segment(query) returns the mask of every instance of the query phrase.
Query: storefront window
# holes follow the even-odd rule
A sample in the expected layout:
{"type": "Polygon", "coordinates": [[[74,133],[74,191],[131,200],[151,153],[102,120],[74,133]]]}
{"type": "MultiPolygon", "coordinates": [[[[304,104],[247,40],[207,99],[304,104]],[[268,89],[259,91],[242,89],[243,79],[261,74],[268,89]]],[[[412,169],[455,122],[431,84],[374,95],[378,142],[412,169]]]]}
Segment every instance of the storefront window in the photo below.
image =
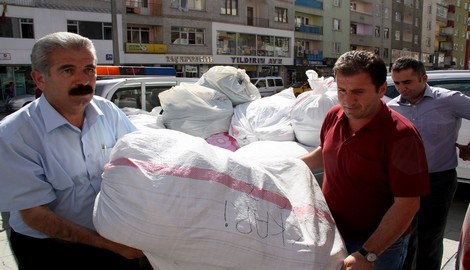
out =
{"type": "Polygon", "coordinates": [[[264,56],[277,57],[289,57],[289,52],[290,50],[289,45],[290,39],[286,37],[267,36],[243,33],[234,33],[222,31],[217,31],[217,54],[220,55],[264,56]]]}
{"type": "Polygon", "coordinates": [[[248,55],[255,56],[256,54],[256,35],[252,34],[250,34],[240,33],[239,36],[238,41],[239,55],[248,55]]]}
{"type": "Polygon", "coordinates": [[[217,54],[222,55],[236,55],[236,33],[226,32],[222,31],[218,31],[217,34],[217,54]]]}

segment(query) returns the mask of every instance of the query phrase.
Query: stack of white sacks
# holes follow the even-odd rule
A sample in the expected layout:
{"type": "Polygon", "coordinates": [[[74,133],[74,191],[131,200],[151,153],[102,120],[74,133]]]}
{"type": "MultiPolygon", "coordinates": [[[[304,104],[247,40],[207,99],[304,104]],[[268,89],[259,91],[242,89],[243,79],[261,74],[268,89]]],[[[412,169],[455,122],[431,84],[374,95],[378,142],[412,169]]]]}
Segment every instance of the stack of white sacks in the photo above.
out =
{"type": "Polygon", "coordinates": [[[326,112],[337,103],[336,88],[332,78],[319,78],[314,71],[306,71],[312,90],[295,97],[291,88],[269,97],[262,98],[244,70],[226,66],[217,66],[209,69],[196,84],[182,84],[159,94],[163,112],[141,113],[137,110],[126,110],[127,115],[140,130],[124,137],[114,146],[109,163],[103,174],[102,189],[95,203],[94,220],[97,231],[106,238],[143,250],[154,269],[338,269],[346,255],[345,247],[316,180],[306,165],[297,158],[309,152],[319,144],[319,132],[326,112]]]}

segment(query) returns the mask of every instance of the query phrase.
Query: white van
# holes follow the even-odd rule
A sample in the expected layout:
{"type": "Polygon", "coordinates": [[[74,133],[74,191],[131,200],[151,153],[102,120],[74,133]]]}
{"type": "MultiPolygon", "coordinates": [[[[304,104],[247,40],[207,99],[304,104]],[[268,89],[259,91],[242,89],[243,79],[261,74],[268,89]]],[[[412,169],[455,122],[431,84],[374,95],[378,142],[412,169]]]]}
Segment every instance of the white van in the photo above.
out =
{"type": "Polygon", "coordinates": [[[140,77],[122,78],[99,80],[96,83],[95,95],[103,97],[113,102],[120,108],[128,107],[141,109],[150,112],[155,106],[160,106],[160,102],[158,96],[159,93],[169,89],[174,86],[178,85],[182,82],[191,83],[196,83],[200,78],[189,78],[171,77],[140,77]]]}
{"type": "Polygon", "coordinates": [[[269,96],[274,94],[280,91],[285,89],[283,79],[280,77],[276,77],[270,76],[272,77],[259,77],[251,78],[250,80],[258,89],[262,97],[269,96]]]}

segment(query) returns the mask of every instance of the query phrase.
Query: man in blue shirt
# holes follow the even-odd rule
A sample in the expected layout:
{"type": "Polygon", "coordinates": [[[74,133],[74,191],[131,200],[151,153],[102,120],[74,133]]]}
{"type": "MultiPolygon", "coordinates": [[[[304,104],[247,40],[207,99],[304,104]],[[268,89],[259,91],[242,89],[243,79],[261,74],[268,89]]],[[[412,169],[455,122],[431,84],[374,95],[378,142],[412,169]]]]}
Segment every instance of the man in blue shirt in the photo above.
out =
{"type": "MultiPolygon", "coordinates": [[[[457,179],[456,168],[458,164],[456,142],[462,118],[470,119],[470,97],[458,92],[436,87],[430,87],[427,83],[427,76],[423,63],[410,57],[404,57],[396,60],[392,67],[392,78],[400,95],[388,103],[390,107],[409,119],[415,125],[423,139],[429,171],[431,188],[431,194],[423,197],[417,217],[417,223],[411,240],[405,269],[440,270],[443,250],[443,240],[448,213],[457,187],[457,179]]],[[[467,146],[460,146],[460,157],[468,156],[469,151],[467,146]]]]}
{"type": "Polygon", "coordinates": [[[95,48],[90,40],[79,35],[66,32],[58,32],[46,36],[38,40],[32,49],[32,76],[38,88],[43,91],[43,95],[27,106],[3,119],[0,123],[0,151],[3,157],[0,167],[2,174],[0,181],[0,211],[11,211],[10,224],[12,228],[10,242],[20,269],[138,269],[139,262],[138,258],[143,257],[142,251],[113,242],[102,237],[95,231],[92,219],[95,198],[100,190],[103,167],[108,161],[110,152],[118,139],[124,135],[136,129],[123,113],[112,103],[94,95],[96,80],[96,66],[97,60],[95,48]]]}

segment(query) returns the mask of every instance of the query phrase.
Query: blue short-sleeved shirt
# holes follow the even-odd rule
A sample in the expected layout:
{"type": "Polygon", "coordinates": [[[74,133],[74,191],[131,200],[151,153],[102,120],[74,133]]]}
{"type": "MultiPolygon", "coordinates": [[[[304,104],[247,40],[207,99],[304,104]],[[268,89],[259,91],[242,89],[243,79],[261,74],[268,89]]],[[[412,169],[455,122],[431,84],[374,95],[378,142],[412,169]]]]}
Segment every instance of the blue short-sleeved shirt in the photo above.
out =
{"type": "Polygon", "coordinates": [[[49,236],[30,228],[24,223],[19,215],[18,210],[30,208],[42,205],[48,205],[50,209],[62,217],[80,225],[93,229],[92,216],[95,197],[100,190],[103,167],[108,161],[110,152],[119,138],[136,129],[121,110],[112,103],[96,95],[85,110],[85,120],[82,130],[72,125],[50,105],[44,97],[37,99],[29,105],[3,119],[0,123],[0,152],[2,156],[0,167],[2,174],[0,178],[0,211],[10,211],[10,225],[16,232],[38,238],[44,238],[49,236]]]}
{"type": "Polygon", "coordinates": [[[470,98],[460,92],[437,87],[431,87],[427,84],[423,98],[415,104],[410,103],[401,97],[401,95],[388,102],[387,105],[407,118],[414,124],[420,133],[424,143],[429,170],[430,173],[445,171],[456,168],[458,164],[457,154],[455,144],[461,124],[462,118],[470,119],[470,98]]]}

